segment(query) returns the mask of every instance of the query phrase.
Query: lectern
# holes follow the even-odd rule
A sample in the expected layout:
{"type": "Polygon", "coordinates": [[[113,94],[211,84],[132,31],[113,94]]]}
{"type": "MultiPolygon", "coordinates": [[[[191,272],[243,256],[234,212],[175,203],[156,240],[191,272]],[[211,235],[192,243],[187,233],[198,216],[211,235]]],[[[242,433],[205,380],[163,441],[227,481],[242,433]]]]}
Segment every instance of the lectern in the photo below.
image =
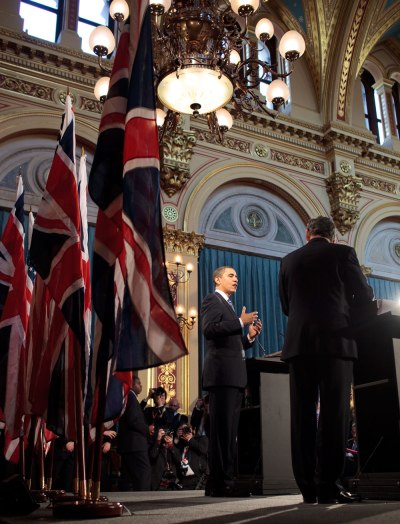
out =
{"type": "Polygon", "coordinates": [[[393,307],[393,310],[377,316],[367,327],[363,328],[357,337],[358,349],[358,359],[354,373],[354,393],[360,462],[360,473],[353,482],[353,489],[366,498],[400,500],[400,344],[400,317],[393,307]]]}
{"type": "Polygon", "coordinates": [[[246,391],[245,404],[241,411],[238,436],[238,466],[239,478],[251,480],[258,489],[252,492],[263,494],[287,494],[299,492],[293,475],[291,463],[290,430],[290,410],[288,366],[278,358],[266,358],[247,359],[248,387],[246,391]]]}

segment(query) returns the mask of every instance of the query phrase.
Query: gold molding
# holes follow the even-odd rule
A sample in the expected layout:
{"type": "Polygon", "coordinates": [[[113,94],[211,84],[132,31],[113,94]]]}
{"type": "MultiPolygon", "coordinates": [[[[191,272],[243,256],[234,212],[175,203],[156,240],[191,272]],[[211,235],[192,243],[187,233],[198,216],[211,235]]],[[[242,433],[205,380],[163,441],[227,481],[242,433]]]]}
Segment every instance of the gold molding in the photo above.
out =
{"type": "Polygon", "coordinates": [[[167,252],[176,252],[194,256],[198,256],[205,243],[205,236],[194,232],[189,233],[178,229],[170,229],[163,227],[164,245],[167,252]]]}
{"type": "Polygon", "coordinates": [[[351,28],[348,36],[346,48],[342,64],[342,68],[340,77],[338,98],[337,107],[337,118],[340,120],[346,120],[346,108],[347,96],[349,85],[350,70],[353,62],[355,47],[360,28],[365,12],[368,0],[359,0],[351,26],[351,28]]]}
{"type": "Polygon", "coordinates": [[[197,140],[195,132],[191,131],[183,130],[181,122],[179,123],[175,131],[169,135],[164,137],[162,145],[160,149],[161,155],[161,163],[160,178],[161,186],[164,191],[170,197],[182,189],[190,177],[190,163],[193,153],[193,148],[197,140]]]}
{"type": "Polygon", "coordinates": [[[358,205],[358,201],[360,197],[360,191],[362,187],[362,181],[360,177],[349,174],[334,172],[326,181],[326,185],[331,207],[331,214],[337,228],[342,235],[350,231],[357,221],[359,217],[358,205]]]}

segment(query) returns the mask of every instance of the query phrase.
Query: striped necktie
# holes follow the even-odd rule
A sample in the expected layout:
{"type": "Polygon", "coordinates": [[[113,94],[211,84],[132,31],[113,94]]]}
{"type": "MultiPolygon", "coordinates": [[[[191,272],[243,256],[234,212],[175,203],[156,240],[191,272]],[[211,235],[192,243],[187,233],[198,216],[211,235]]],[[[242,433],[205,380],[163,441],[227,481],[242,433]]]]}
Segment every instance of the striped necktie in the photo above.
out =
{"type": "Polygon", "coordinates": [[[235,309],[233,303],[229,297],[227,300],[227,302],[231,308],[235,311],[235,309]]]}

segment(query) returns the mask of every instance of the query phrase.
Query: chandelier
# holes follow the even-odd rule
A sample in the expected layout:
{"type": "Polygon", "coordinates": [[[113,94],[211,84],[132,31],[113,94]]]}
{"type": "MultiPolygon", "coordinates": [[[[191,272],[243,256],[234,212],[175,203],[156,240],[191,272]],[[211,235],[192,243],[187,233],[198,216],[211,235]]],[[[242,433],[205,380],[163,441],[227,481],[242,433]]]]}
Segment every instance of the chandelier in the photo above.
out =
{"type": "MultiPolygon", "coordinates": [[[[180,114],[206,117],[211,131],[218,141],[222,141],[224,133],[233,125],[233,118],[227,106],[239,113],[262,111],[275,117],[278,110],[289,99],[289,89],[285,81],[294,69],[279,73],[277,65],[259,59],[259,52],[267,41],[274,36],[274,27],[270,20],[262,18],[257,21],[254,31],[256,38],[249,35],[249,20],[259,10],[260,0],[149,0],[152,17],[152,30],[155,88],[160,107],[157,112],[161,140],[165,131],[175,127],[180,114]],[[273,105],[274,111],[270,110],[259,90],[261,82],[269,82],[265,99],[273,105]]],[[[281,57],[291,63],[298,59],[306,51],[303,37],[297,31],[287,31],[280,40],[279,51],[281,57]]],[[[115,44],[109,40],[93,36],[107,28],[98,27],[91,35],[91,47],[100,59],[110,53],[115,44]]],[[[120,22],[127,18],[129,9],[125,0],[113,0],[110,7],[111,17],[120,22]]]]}

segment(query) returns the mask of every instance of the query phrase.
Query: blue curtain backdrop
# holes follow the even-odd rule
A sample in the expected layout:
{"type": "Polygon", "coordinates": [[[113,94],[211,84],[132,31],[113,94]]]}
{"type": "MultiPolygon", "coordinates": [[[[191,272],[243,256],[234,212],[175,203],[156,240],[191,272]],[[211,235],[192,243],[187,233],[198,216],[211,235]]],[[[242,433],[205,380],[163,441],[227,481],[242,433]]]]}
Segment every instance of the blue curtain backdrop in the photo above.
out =
{"type": "Polygon", "coordinates": [[[400,282],[381,278],[377,277],[369,277],[368,279],[369,285],[373,288],[375,297],[377,299],[381,299],[400,300],[400,282]]]}
{"type": "MultiPolygon", "coordinates": [[[[263,330],[259,339],[250,350],[246,351],[246,358],[259,357],[281,350],[283,343],[286,324],[286,318],[281,309],[278,290],[278,277],[280,260],[211,248],[206,248],[201,251],[199,259],[199,306],[206,295],[214,291],[214,286],[212,276],[214,270],[221,266],[229,266],[234,268],[238,275],[239,283],[237,291],[232,299],[239,316],[244,305],[248,311],[257,310],[263,323],[263,330]]],[[[200,329],[199,336],[200,369],[201,373],[204,357],[204,342],[200,329]]]]}

